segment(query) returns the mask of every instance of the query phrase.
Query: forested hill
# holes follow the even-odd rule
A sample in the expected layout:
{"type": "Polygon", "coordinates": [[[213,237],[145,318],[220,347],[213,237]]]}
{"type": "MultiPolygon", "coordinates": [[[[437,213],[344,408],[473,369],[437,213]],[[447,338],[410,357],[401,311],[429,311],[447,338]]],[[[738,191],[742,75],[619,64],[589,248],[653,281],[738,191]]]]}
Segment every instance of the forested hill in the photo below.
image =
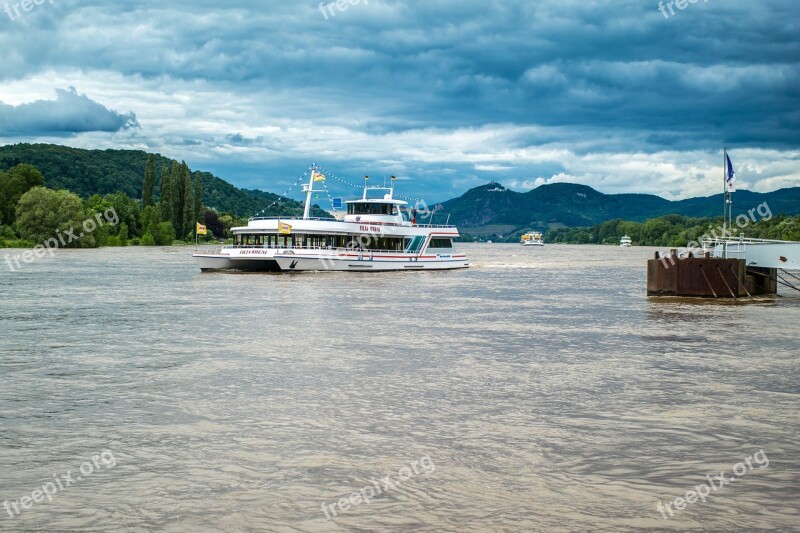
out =
{"type": "MultiPolygon", "coordinates": [[[[4,171],[20,163],[32,164],[41,171],[45,179],[45,186],[52,189],[66,189],[84,198],[97,194],[101,195],[122,192],[134,199],[141,198],[145,166],[149,153],[138,150],[88,150],[48,144],[17,144],[0,147],[0,171],[4,171]]],[[[302,213],[302,204],[271,193],[255,190],[240,189],[209,172],[200,172],[203,184],[203,204],[220,212],[227,212],[242,217],[254,215],[277,200],[281,200],[266,215],[286,215],[302,213]]],[[[172,159],[154,154],[157,177],[154,192],[157,199],[159,188],[158,174],[163,165],[172,166],[172,159]]],[[[314,209],[314,216],[328,216],[322,209],[314,209]]],[[[193,180],[199,170],[192,173],[193,180]]]]}
{"type": "MultiPolygon", "coordinates": [[[[585,185],[562,183],[543,185],[525,193],[511,191],[497,183],[490,183],[470,190],[460,197],[444,202],[444,212],[449,213],[451,222],[467,228],[477,228],[491,226],[510,226],[505,231],[510,232],[513,227],[544,230],[550,227],[566,226],[571,227],[590,226],[614,219],[620,219],[639,222],[669,214],[687,215],[693,217],[708,217],[721,216],[723,195],[672,201],[650,194],[605,194],[585,185]]],[[[774,214],[800,215],[800,187],[782,189],[769,193],[758,193],[742,190],[734,193],[734,214],[743,213],[766,201],[774,214]]]]}

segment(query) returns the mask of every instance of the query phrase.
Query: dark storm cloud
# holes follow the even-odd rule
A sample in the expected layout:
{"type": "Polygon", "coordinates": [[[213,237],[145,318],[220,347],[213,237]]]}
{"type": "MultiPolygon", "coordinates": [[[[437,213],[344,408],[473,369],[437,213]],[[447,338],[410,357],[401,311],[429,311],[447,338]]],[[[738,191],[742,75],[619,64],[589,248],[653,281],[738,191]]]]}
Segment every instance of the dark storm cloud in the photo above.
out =
{"type": "Polygon", "coordinates": [[[683,130],[686,145],[706,140],[717,144],[733,132],[738,141],[780,146],[793,145],[800,132],[798,97],[800,49],[798,8],[794,0],[753,0],[697,2],[666,20],[654,1],[626,0],[609,2],[561,1],[484,1],[374,2],[352,6],[326,21],[313,3],[275,2],[214,4],[145,2],[121,9],[115,5],[76,3],[64,8],[73,22],[97,21],[97,25],[72,34],[65,49],[48,53],[50,61],[79,67],[111,68],[127,74],[209,80],[221,84],[244,84],[243,91],[300,89],[329,103],[325,112],[369,109],[372,102],[383,102],[387,122],[395,115],[414,127],[436,121],[437,125],[461,126],[495,122],[601,126],[613,129],[644,129],[653,134],[683,130]]]}
{"type": "Polygon", "coordinates": [[[243,84],[244,91],[263,89],[300,91],[299,97],[325,103],[321,110],[330,113],[336,106],[376,113],[366,101],[383,102],[381,118],[393,123],[399,116],[411,127],[429,124],[460,126],[494,122],[534,123],[548,125],[596,125],[611,129],[644,129],[652,136],[683,130],[685,146],[704,141],[719,144],[729,134],[741,142],[793,147],[800,131],[800,112],[796,87],[800,86],[799,11],[794,0],[752,0],[697,2],[666,20],[654,1],[618,0],[601,2],[509,0],[502,2],[440,0],[429,2],[380,2],[374,0],[325,19],[314,2],[228,2],[220,5],[201,2],[138,2],[130,7],[81,1],[57,7],[65,18],[54,22],[55,8],[46,11],[38,39],[22,43],[15,52],[26,61],[16,64],[17,75],[47,67],[111,68],[125,74],[155,77],[167,75],[187,80],[201,79],[222,85],[243,84]],[[47,39],[55,45],[43,51],[47,39]]]}
{"type": "Polygon", "coordinates": [[[60,134],[69,134],[98,131],[113,132],[139,126],[134,114],[121,114],[107,108],[70,88],[70,90],[56,89],[57,96],[56,100],[39,100],[26,104],[15,106],[0,103],[0,134],[5,136],[10,134],[25,135],[60,134]]]}
{"type": "Polygon", "coordinates": [[[434,180],[448,180],[448,193],[465,182],[441,176],[468,175],[473,182],[517,177],[521,166],[532,176],[545,176],[568,166],[564,160],[442,161],[438,153],[423,153],[392,142],[410,137],[424,148],[437,136],[496,125],[501,132],[485,143],[487,154],[538,149],[559,154],[564,146],[576,155],[646,153],[716,152],[723,147],[795,151],[800,137],[800,11],[796,0],[715,0],[691,2],[665,19],[656,0],[502,0],[363,1],[329,17],[319,12],[319,1],[140,1],[122,4],[79,0],[42,6],[21,20],[0,25],[0,49],[6,50],[0,80],[22,80],[49,72],[87,72],[94,82],[110,71],[156,95],[167,85],[174,94],[205,98],[202,115],[216,113],[200,129],[179,131],[185,116],[161,102],[167,138],[199,137],[204,146],[236,158],[261,148],[265,165],[286,169],[304,156],[315,157],[320,152],[341,160],[345,168],[394,164],[428,178],[432,190],[445,191],[434,180]],[[312,125],[330,133],[325,146],[306,137],[285,134],[312,125]],[[341,139],[365,135],[362,154],[340,149],[341,139]],[[231,107],[247,107],[231,124],[231,107]],[[268,124],[278,132],[252,131],[268,124]]]}

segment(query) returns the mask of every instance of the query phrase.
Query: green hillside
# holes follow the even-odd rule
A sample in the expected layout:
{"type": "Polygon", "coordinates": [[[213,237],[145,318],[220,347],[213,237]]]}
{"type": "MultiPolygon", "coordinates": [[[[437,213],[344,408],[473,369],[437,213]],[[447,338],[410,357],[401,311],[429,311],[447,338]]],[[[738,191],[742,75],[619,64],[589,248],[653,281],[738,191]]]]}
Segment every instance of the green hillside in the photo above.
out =
{"type": "MultiPolygon", "coordinates": [[[[48,144],[17,144],[0,147],[0,171],[5,171],[20,163],[32,164],[41,171],[45,179],[45,186],[52,189],[67,189],[85,199],[94,194],[103,195],[122,192],[132,198],[141,199],[143,180],[148,153],[140,150],[88,150],[48,144]]],[[[303,206],[300,202],[287,199],[274,194],[256,190],[240,189],[209,172],[200,172],[203,183],[203,204],[220,212],[227,212],[239,217],[253,216],[277,200],[277,204],[263,214],[272,216],[302,214],[303,206]]],[[[155,153],[155,167],[158,175],[163,165],[172,166],[172,160],[155,153]]],[[[311,216],[323,217],[330,216],[316,206],[311,216]]],[[[154,193],[158,198],[159,182],[157,175],[154,193]]],[[[193,180],[198,171],[192,173],[193,180]]]]}

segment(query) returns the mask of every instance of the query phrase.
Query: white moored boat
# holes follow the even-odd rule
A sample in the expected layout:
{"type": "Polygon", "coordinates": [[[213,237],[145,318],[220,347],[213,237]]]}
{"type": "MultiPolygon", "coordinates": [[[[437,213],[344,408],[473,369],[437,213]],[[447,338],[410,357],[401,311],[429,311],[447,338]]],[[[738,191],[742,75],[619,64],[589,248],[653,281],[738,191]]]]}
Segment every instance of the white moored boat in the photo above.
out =
{"type": "Polygon", "coordinates": [[[325,179],[312,168],[309,184],[304,186],[306,198],[303,218],[250,218],[247,226],[233,228],[234,243],[213,253],[197,253],[193,255],[203,271],[222,270],[277,271],[391,271],[459,269],[469,267],[466,254],[454,250],[453,240],[459,236],[457,227],[448,225],[417,224],[415,209],[410,209],[405,201],[394,199],[394,187],[365,187],[362,198],[346,202],[348,212],[342,219],[322,219],[309,217],[312,196],[315,182],[325,179]],[[383,191],[382,198],[368,198],[368,192],[383,191]]]}
{"type": "Polygon", "coordinates": [[[542,238],[542,234],[538,232],[529,232],[521,236],[520,244],[524,246],[545,246],[542,238]]]}
{"type": "Polygon", "coordinates": [[[632,245],[632,241],[630,237],[626,235],[620,239],[620,247],[631,247],[632,245]]]}

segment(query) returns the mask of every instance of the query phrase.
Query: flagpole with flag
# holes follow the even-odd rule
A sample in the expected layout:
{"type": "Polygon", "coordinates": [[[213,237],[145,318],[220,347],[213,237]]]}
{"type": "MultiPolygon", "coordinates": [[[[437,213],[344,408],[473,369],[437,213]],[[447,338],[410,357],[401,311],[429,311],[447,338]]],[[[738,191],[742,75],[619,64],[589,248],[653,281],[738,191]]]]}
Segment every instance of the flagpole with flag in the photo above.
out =
{"type": "Polygon", "coordinates": [[[727,172],[726,165],[727,155],[726,146],[723,149],[723,234],[725,229],[725,225],[727,221],[728,196],[727,187],[727,172]]]}
{"type": "Polygon", "coordinates": [[[195,234],[196,236],[196,252],[198,247],[198,242],[199,236],[200,234],[205,235],[207,234],[207,228],[205,225],[201,224],[198,222],[196,222],[195,234]]]}
{"type": "Polygon", "coordinates": [[[728,156],[726,148],[724,148],[724,180],[725,206],[727,213],[724,212],[723,225],[724,226],[726,217],[727,218],[729,231],[732,231],[732,193],[735,192],[735,182],[736,180],[735,171],[729,156],[728,156]]]}

